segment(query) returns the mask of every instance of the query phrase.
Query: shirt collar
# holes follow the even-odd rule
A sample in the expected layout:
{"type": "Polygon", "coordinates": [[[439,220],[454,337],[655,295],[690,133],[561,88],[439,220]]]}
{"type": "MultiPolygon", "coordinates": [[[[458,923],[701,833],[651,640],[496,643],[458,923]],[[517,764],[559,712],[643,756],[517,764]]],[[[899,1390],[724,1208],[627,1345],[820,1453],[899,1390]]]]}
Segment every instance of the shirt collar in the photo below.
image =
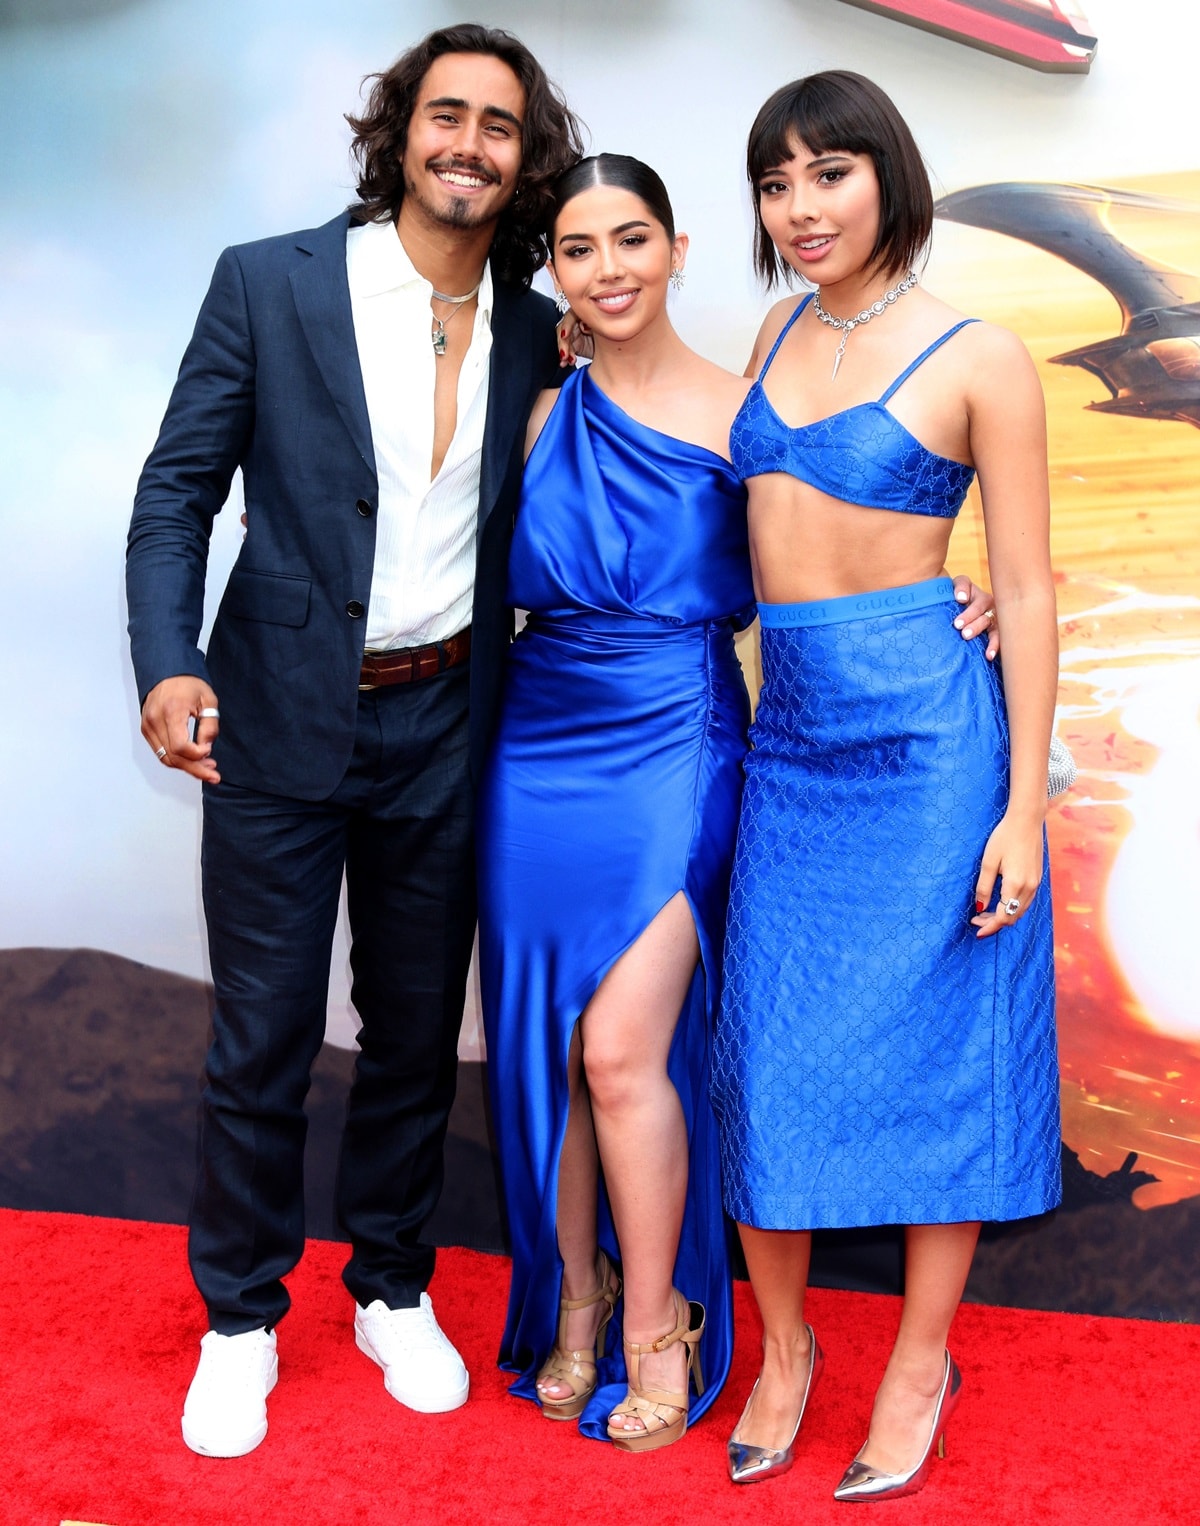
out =
{"type": "MultiPolygon", "coordinates": [[[[392,222],[370,222],[360,226],[354,241],[349,276],[352,292],[359,297],[371,297],[390,291],[409,287],[423,288],[427,294],[433,292],[432,284],[416,270],[392,222]]],[[[493,301],[493,284],[489,260],[485,265],[478,294],[478,316],[490,324],[493,301]]]]}

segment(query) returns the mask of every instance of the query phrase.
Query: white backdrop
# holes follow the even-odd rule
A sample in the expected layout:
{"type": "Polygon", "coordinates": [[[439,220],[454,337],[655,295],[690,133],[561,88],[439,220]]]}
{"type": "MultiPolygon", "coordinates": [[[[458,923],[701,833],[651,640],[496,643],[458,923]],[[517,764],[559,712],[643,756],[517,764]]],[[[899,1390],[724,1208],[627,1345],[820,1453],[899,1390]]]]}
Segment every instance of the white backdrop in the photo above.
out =
{"type": "MultiPolygon", "coordinates": [[[[192,976],[206,973],[198,890],[199,807],[195,783],[161,768],[140,739],[124,634],[122,545],[134,482],[151,443],[214,259],[223,245],[326,220],[352,196],[344,112],[358,108],[360,80],[430,28],[464,18],[458,7],[393,0],[109,0],[107,4],[8,2],[0,7],[0,337],[0,523],[0,694],[4,820],[0,843],[0,945],[95,947],[192,976]]],[[[760,101],[783,81],[823,67],[854,67],[882,83],[911,123],[942,190],[993,179],[1098,179],[1196,168],[1195,46],[1200,29],[1190,0],[1085,0],[1101,46],[1089,77],[1043,75],[831,0],[598,0],[592,4],[475,0],[468,18],[510,28],[532,47],[590,127],[592,148],[635,153],[655,164],[671,189],[679,225],[693,236],[686,291],[676,303],[677,324],[691,344],[740,371],[766,300],[751,281],[749,205],[741,165],[746,132],[760,101]]],[[[234,504],[218,524],[210,572],[213,610],[241,533],[234,504]]],[[[341,944],[331,990],[331,1038],[346,1044],[352,1033],[341,944]]],[[[474,1052],[475,1024],[469,1013],[463,1053],[474,1052]]]]}

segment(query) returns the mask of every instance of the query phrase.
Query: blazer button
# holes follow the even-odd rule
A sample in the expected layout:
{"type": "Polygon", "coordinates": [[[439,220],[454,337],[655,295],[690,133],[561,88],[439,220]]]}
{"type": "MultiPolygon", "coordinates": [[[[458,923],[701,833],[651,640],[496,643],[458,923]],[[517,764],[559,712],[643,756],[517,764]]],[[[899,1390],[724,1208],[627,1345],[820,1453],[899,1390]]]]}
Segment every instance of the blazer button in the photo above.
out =
{"type": "Polygon", "coordinates": [[[346,606],[346,612],[348,616],[354,619],[361,618],[365,612],[365,608],[362,602],[355,599],[348,602],[346,606]]]}
{"type": "Polygon", "coordinates": [[[365,518],[370,517],[373,512],[373,507],[371,503],[363,498],[359,498],[356,503],[355,507],[359,515],[365,518]]]}

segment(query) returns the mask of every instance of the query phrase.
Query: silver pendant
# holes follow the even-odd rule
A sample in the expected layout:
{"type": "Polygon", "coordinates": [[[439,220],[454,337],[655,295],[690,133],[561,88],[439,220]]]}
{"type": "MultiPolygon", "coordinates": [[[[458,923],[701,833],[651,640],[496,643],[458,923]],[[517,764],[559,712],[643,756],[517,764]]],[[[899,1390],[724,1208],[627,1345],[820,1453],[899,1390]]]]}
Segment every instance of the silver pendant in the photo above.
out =
{"type": "Polygon", "coordinates": [[[821,293],[819,287],[813,298],[813,309],[817,318],[824,324],[841,332],[841,339],[834,358],[831,380],[836,379],[849,335],[854,328],[866,323],[883,312],[901,296],[917,284],[917,275],[910,270],[905,277],[879,299],[863,310],[854,318],[842,319],[825,311],[821,303],[821,293]]]}
{"type": "Polygon", "coordinates": [[[446,336],[445,327],[441,319],[435,315],[433,319],[434,326],[431,337],[433,349],[436,356],[440,357],[446,354],[446,336]]]}
{"type": "Polygon", "coordinates": [[[841,339],[835,354],[834,358],[831,381],[836,379],[845,350],[850,331],[854,324],[850,323],[843,328],[841,339]]]}

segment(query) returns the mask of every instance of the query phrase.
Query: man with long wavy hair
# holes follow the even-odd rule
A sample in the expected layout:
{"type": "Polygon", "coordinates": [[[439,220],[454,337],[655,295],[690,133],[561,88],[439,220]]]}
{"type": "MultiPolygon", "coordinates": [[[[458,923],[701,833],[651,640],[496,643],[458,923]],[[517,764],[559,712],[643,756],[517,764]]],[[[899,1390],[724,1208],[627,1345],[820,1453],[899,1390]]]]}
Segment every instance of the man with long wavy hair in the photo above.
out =
{"type": "Polygon", "coordinates": [[[557,374],[553,305],[531,290],[549,184],[581,153],[578,124],[527,48],[508,33],[463,24],[434,32],[374,79],[364,113],[352,118],[359,202],[324,227],[226,250],[220,259],[136,497],[127,553],[130,632],[145,738],[160,760],[203,783],[203,891],[216,1000],[200,1122],[199,1170],[190,1218],[189,1260],[211,1322],[181,1420],[186,1444],[207,1456],[241,1456],[263,1440],[277,1368],[275,1327],[290,1303],[282,1281],[303,1252],[303,1101],[324,1029],[331,946],[344,870],[352,938],[353,999],[363,1027],[338,1169],[337,1212],[353,1248],[343,1277],[356,1302],[355,1337],[400,1402],[420,1411],[452,1410],[467,1399],[468,1373],[437,1323],[426,1291],[435,1257],[420,1235],[437,1201],[475,915],[471,825],[473,780],[490,728],[510,625],[503,585],[526,419],[534,398],[557,374]],[[210,529],[241,467],[249,528],[204,654],[198,649],[210,529]]]}

